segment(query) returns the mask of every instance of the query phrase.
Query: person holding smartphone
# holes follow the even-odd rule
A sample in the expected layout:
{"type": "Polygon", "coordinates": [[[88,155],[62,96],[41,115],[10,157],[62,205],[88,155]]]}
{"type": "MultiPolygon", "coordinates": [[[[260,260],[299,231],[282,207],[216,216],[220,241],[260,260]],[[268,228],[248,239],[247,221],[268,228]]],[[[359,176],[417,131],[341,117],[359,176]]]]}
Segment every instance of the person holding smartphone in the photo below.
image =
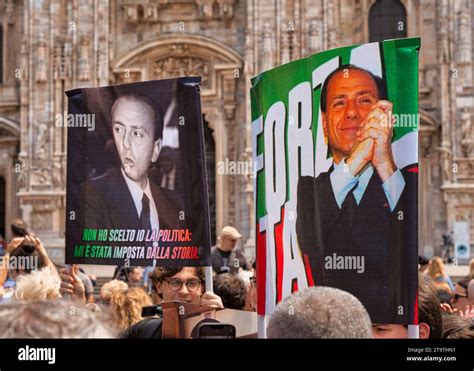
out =
{"type": "MultiPolygon", "coordinates": [[[[154,289],[162,301],[179,301],[218,308],[223,308],[222,299],[214,293],[209,291],[205,291],[205,276],[203,268],[199,267],[158,267],[149,275],[154,289]]],[[[125,338],[162,338],[162,318],[150,317],[143,320],[123,331],[121,336],[125,338]]]]}
{"type": "MultiPolygon", "coordinates": [[[[27,234],[23,237],[15,237],[8,246],[0,266],[0,287],[3,287],[9,277],[15,282],[20,275],[25,275],[48,266],[56,275],[57,273],[54,264],[49,257],[40,239],[31,234],[27,234]]],[[[6,302],[10,301],[13,295],[13,290],[11,290],[1,295],[0,302],[6,302]]]]}

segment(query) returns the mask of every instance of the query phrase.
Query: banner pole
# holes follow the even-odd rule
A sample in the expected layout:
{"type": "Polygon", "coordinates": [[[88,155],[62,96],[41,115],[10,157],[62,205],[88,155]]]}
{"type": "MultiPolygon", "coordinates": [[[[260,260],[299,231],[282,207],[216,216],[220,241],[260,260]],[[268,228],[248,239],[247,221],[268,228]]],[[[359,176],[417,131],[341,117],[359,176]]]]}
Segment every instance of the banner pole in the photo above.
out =
{"type": "Polygon", "coordinates": [[[204,266],[205,278],[205,289],[206,293],[208,291],[213,292],[213,283],[212,266],[206,266],[205,268],[204,266]]]}
{"type": "Polygon", "coordinates": [[[419,325],[408,325],[408,338],[413,339],[418,339],[419,337],[419,325]]]}
{"type": "Polygon", "coordinates": [[[266,331],[266,315],[258,315],[258,337],[259,339],[263,339],[267,338],[266,331]]]}

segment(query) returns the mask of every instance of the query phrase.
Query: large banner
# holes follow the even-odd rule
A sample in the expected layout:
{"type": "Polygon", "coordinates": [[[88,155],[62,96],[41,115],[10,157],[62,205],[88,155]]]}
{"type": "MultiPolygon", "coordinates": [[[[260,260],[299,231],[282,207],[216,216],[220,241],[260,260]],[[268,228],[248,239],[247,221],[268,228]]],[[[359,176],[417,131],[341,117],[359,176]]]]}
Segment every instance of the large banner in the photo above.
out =
{"type": "Polygon", "coordinates": [[[256,231],[258,286],[258,314],[271,314],[276,304],[294,291],[313,285],[332,286],[352,293],[364,304],[374,323],[409,324],[416,323],[417,255],[418,95],[418,54],[420,38],[412,38],[351,46],[327,51],[279,67],[261,74],[253,79],[251,89],[253,148],[255,168],[256,231]]]}
{"type": "Polygon", "coordinates": [[[200,78],[179,78],[96,88],[86,88],[68,91],[68,111],[63,124],[68,126],[66,256],[66,263],[77,263],[132,266],[137,265],[152,265],[197,266],[210,265],[210,244],[208,198],[201,110],[199,88],[200,78]]]}

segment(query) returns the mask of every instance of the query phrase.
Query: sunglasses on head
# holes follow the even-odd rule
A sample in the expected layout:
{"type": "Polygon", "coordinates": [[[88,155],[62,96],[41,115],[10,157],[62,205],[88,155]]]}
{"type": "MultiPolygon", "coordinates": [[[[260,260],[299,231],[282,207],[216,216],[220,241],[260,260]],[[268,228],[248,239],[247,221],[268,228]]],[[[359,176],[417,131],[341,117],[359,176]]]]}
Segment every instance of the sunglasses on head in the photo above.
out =
{"type": "Polygon", "coordinates": [[[469,297],[465,294],[462,294],[456,293],[453,295],[453,299],[456,301],[460,298],[465,298],[469,297]]]}

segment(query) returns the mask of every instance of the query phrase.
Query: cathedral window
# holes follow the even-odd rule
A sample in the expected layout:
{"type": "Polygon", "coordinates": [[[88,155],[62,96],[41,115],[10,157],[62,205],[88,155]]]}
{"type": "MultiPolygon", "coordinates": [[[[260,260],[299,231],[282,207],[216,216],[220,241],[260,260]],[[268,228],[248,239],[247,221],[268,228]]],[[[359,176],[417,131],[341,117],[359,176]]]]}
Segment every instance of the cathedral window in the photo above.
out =
{"type": "Polygon", "coordinates": [[[407,37],[407,19],[405,7],[399,0],[378,0],[371,6],[369,13],[369,42],[375,42],[390,39],[407,37]]]}

